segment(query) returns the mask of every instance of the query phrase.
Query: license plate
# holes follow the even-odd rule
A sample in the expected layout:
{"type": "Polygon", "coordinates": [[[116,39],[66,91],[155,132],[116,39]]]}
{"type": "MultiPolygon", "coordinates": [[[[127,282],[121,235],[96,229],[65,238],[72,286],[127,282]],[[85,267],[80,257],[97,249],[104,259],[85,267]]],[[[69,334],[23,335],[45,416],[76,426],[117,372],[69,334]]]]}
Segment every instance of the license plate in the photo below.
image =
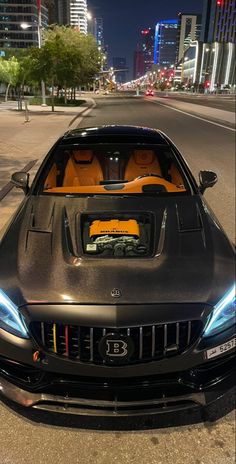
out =
{"type": "Polygon", "coordinates": [[[206,351],[206,355],[207,359],[210,359],[220,355],[236,347],[236,338],[234,338],[229,341],[223,344],[206,351]]]}

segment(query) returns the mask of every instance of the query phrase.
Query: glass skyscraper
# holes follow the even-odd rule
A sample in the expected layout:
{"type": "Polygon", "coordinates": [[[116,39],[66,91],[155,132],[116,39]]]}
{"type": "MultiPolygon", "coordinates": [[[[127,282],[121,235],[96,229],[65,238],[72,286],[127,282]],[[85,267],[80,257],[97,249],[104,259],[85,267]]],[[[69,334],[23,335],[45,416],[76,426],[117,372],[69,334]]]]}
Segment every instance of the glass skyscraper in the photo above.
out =
{"type": "Polygon", "coordinates": [[[236,0],[204,0],[204,4],[202,26],[202,33],[201,40],[206,43],[219,42],[228,42],[235,43],[236,39],[236,0]]]}
{"type": "Polygon", "coordinates": [[[169,67],[175,64],[176,59],[177,43],[178,24],[178,20],[161,20],[156,25],[155,34],[154,57],[154,63],[162,67],[169,67]]]}

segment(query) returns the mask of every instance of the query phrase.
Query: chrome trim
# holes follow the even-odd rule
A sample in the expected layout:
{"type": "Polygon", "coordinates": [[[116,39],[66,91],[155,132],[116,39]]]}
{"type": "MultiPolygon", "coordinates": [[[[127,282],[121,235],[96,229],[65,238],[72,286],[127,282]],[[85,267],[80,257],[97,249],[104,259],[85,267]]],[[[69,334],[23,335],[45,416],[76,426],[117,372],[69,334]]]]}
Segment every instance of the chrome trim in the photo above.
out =
{"type": "Polygon", "coordinates": [[[143,355],[143,327],[141,326],[139,330],[139,359],[142,359],[143,355]]]}
{"type": "Polygon", "coordinates": [[[93,328],[90,328],[90,362],[94,361],[93,360],[93,328]]]}
{"type": "Polygon", "coordinates": [[[45,410],[53,412],[92,416],[134,416],[148,414],[164,413],[173,410],[178,410],[189,409],[189,407],[206,406],[206,401],[205,394],[202,392],[173,397],[166,397],[154,399],[128,402],[115,400],[109,401],[80,398],[66,397],[41,393],[33,393],[26,391],[2,378],[0,378],[0,392],[7,398],[25,407],[31,407],[36,409],[45,410]],[[180,404],[184,402],[191,403],[187,405],[180,404]],[[162,406],[162,409],[156,408],[157,405],[162,406]],[[136,407],[138,409],[131,409],[136,407]]]}
{"type": "Polygon", "coordinates": [[[187,341],[187,345],[189,345],[191,338],[191,321],[188,321],[188,332],[187,341]]]}
{"type": "Polygon", "coordinates": [[[167,331],[168,329],[167,324],[164,324],[164,348],[163,350],[165,354],[167,350],[167,336],[168,338],[167,331]]]}
{"type": "Polygon", "coordinates": [[[155,333],[156,335],[155,325],[153,325],[152,328],[152,355],[151,353],[152,357],[154,357],[155,353],[155,333]]]}
{"type": "Polygon", "coordinates": [[[41,336],[43,345],[45,345],[45,329],[44,322],[41,322],[41,336]]]}
{"type": "Polygon", "coordinates": [[[178,321],[176,324],[176,344],[178,350],[179,344],[179,331],[180,325],[178,321]]]}
{"type": "MultiPolygon", "coordinates": [[[[134,362],[137,363],[148,360],[163,357],[163,358],[171,352],[177,354],[190,347],[194,334],[192,321],[182,321],[178,322],[164,322],[161,324],[154,324],[146,326],[124,327],[117,327],[118,333],[123,331],[137,343],[134,362]],[[175,325],[175,332],[170,330],[169,327],[175,325]],[[148,335],[144,332],[146,327],[149,327],[148,335]],[[162,332],[159,337],[159,328],[162,332]],[[149,342],[145,344],[145,351],[144,349],[144,342],[149,342]]],[[[43,350],[50,352],[52,351],[59,356],[70,357],[74,360],[93,363],[96,358],[96,364],[106,364],[106,360],[103,359],[99,352],[97,341],[109,332],[116,332],[116,329],[95,327],[84,327],[86,330],[86,338],[81,338],[81,326],[72,326],[73,331],[76,327],[79,333],[72,337],[71,329],[69,329],[69,339],[73,342],[73,346],[69,344],[71,352],[74,345],[78,346],[78,355],[64,352],[65,344],[61,336],[55,336],[54,325],[57,330],[59,322],[47,322],[33,321],[33,323],[39,324],[39,337],[36,332],[36,340],[43,347],[43,350]],[[58,342],[59,350],[58,354],[54,342],[58,342]]]]}

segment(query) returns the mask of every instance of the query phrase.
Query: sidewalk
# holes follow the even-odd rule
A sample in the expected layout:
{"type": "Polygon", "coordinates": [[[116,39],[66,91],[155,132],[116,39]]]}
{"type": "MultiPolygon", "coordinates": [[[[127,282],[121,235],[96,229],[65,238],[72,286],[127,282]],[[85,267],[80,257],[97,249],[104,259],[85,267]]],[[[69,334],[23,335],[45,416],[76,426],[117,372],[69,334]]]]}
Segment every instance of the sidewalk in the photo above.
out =
{"type": "MultiPolygon", "coordinates": [[[[67,130],[75,128],[78,124],[78,119],[86,110],[94,105],[93,99],[86,98],[86,103],[79,107],[55,107],[55,112],[51,112],[51,107],[42,107],[33,105],[29,107],[29,122],[25,122],[25,116],[24,111],[19,112],[13,109],[1,111],[0,105],[0,189],[9,182],[13,172],[19,171],[30,161],[34,159],[39,159],[34,167],[30,172],[30,179],[32,180],[42,160],[55,141],[67,130]]],[[[23,193],[17,189],[13,189],[0,204],[0,230],[23,198],[23,193]]]]}
{"type": "Polygon", "coordinates": [[[231,125],[235,125],[235,114],[229,111],[222,110],[207,106],[192,104],[194,103],[182,102],[170,99],[168,96],[158,97],[154,99],[165,106],[172,107],[188,113],[193,114],[206,119],[211,119],[216,121],[220,123],[227,123],[231,125]]]}

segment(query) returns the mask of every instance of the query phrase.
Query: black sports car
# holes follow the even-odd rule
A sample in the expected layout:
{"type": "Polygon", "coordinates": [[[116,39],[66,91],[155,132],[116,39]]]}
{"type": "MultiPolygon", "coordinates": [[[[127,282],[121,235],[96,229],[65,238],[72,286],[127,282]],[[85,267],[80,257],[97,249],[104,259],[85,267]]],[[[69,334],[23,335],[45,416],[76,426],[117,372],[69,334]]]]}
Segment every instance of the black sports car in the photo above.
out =
{"type": "Polygon", "coordinates": [[[12,182],[26,193],[25,198],[1,239],[0,248],[0,390],[7,398],[27,407],[90,415],[138,415],[195,408],[203,410],[233,390],[235,377],[235,296],[234,249],[203,197],[204,190],[216,183],[217,175],[210,171],[201,171],[198,185],[178,150],[166,135],[154,129],[126,126],[103,126],[69,131],[57,141],[42,164],[30,189],[28,174],[18,172],[12,175],[12,182]]]}

